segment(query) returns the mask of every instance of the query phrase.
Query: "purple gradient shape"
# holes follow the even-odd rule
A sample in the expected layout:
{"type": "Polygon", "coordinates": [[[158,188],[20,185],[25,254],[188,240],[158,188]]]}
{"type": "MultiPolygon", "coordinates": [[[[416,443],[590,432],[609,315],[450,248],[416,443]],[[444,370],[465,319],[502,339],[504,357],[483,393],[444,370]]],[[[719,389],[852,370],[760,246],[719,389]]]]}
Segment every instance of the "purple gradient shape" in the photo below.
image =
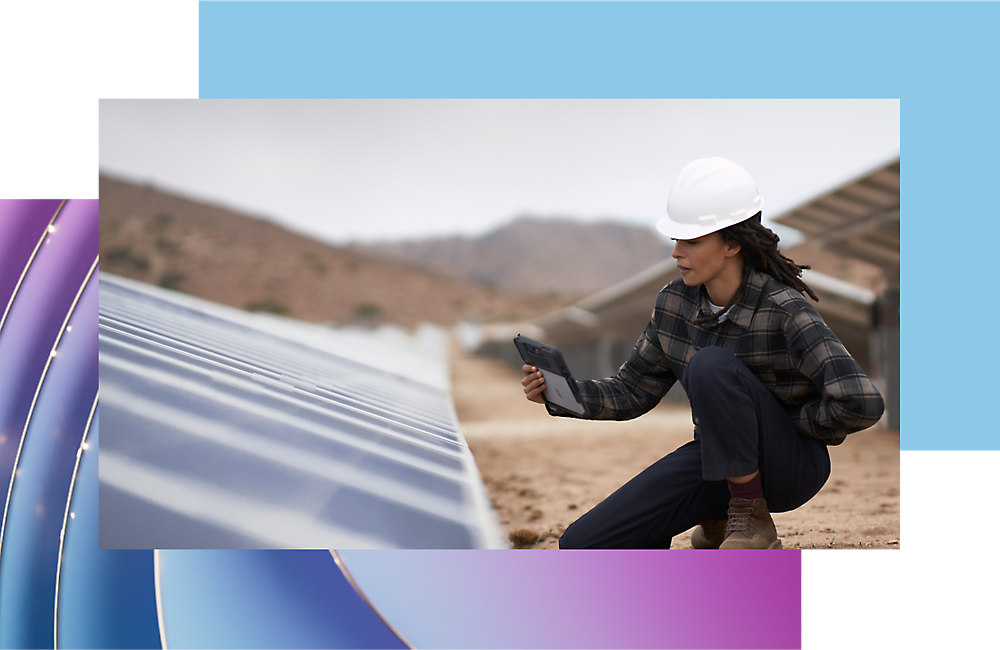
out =
{"type": "Polygon", "coordinates": [[[415,647],[466,648],[799,648],[801,643],[801,567],[799,550],[764,552],[739,551],[352,551],[339,551],[343,561],[375,608],[415,647]]]}
{"type": "Polygon", "coordinates": [[[4,313],[15,288],[39,241],[62,202],[61,200],[0,200],[0,317],[4,313]]]}
{"type": "Polygon", "coordinates": [[[12,304],[0,335],[0,466],[0,499],[6,500],[14,464],[30,407],[52,347],[98,253],[99,206],[97,200],[75,200],[66,202],[54,225],[55,230],[45,238],[12,304]]]}

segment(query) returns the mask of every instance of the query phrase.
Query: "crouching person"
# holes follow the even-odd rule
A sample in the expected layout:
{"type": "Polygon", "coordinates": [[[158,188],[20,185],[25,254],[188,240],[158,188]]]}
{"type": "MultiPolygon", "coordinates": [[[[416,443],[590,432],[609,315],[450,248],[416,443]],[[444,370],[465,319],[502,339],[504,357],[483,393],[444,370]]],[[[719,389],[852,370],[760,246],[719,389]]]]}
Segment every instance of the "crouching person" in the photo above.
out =
{"type": "MultiPolygon", "coordinates": [[[[672,253],[682,277],[660,290],[650,321],[628,359],[614,378],[577,382],[591,419],[631,419],[650,411],[679,379],[690,399],[695,438],[655,463],[570,525],[560,540],[560,548],[669,548],[673,537],[696,526],[691,538],[693,548],[766,549],[782,547],[770,513],[790,511],[804,504],[822,488],[831,471],[827,446],[841,443],[848,434],[874,425],[885,409],[879,392],[803,295],[818,298],[801,279],[802,268],[778,251],[778,236],[761,224],[762,200],[749,173],[724,158],[694,160],[682,170],[670,191],[666,216],[656,226],[676,242],[672,253]]],[[[528,400],[543,404],[544,379],[536,367],[525,365],[522,384],[528,400]]],[[[545,405],[552,415],[576,417],[554,404],[545,405]]]]}

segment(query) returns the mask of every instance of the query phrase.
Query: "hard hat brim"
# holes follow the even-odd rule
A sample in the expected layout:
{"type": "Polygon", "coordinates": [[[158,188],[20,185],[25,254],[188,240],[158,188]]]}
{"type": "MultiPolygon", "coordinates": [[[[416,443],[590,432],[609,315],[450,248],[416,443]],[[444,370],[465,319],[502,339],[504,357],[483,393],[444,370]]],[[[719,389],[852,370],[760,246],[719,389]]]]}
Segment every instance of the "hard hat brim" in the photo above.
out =
{"type": "Polygon", "coordinates": [[[685,240],[695,239],[712,233],[747,220],[756,215],[763,207],[763,201],[761,198],[760,207],[749,214],[745,213],[741,216],[724,220],[715,220],[711,223],[697,224],[675,222],[667,214],[657,222],[656,227],[659,232],[672,239],[685,240]]]}

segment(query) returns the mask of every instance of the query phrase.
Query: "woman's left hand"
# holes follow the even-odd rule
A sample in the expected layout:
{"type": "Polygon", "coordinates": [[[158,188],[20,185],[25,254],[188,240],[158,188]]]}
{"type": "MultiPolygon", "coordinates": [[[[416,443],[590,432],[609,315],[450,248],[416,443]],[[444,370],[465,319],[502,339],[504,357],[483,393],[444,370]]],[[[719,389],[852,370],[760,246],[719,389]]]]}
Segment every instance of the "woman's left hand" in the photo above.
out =
{"type": "Polygon", "coordinates": [[[529,365],[525,365],[521,368],[526,376],[522,380],[522,384],[526,398],[530,401],[541,404],[545,403],[544,399],[542,396],[545,386],[545,380],[543,375],[536,367],[529,365]]]}

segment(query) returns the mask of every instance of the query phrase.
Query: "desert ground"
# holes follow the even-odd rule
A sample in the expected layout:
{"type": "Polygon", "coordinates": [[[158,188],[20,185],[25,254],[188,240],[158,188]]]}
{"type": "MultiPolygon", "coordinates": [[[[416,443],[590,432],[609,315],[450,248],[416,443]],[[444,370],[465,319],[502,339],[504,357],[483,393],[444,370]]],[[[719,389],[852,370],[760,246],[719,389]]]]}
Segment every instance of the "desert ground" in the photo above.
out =
{"type": "MultiPolygon", "coordinates": [[[[497,360],[469,355],[456,347],[453,351],[453,392],[459,420],[507,536],[515,548],[552,549],[567,526],[639,472],[693,437],[689,406],[665,402],[639,419],[625,422],[584,421],[550,417],[541,406],[525,400],[520,384],[521,372],[497,360]]],[[[795,511],[772,515],[784,548],[821,549],[833,548],[896,549],[900,548],[899,432],[880,426],[851,435],[842,445],[831,447],[832,473],[824,488],[810,502],[795,511]]],[[[674,538],[672,548],[690,548],[690,531],[674,538]]]]}

